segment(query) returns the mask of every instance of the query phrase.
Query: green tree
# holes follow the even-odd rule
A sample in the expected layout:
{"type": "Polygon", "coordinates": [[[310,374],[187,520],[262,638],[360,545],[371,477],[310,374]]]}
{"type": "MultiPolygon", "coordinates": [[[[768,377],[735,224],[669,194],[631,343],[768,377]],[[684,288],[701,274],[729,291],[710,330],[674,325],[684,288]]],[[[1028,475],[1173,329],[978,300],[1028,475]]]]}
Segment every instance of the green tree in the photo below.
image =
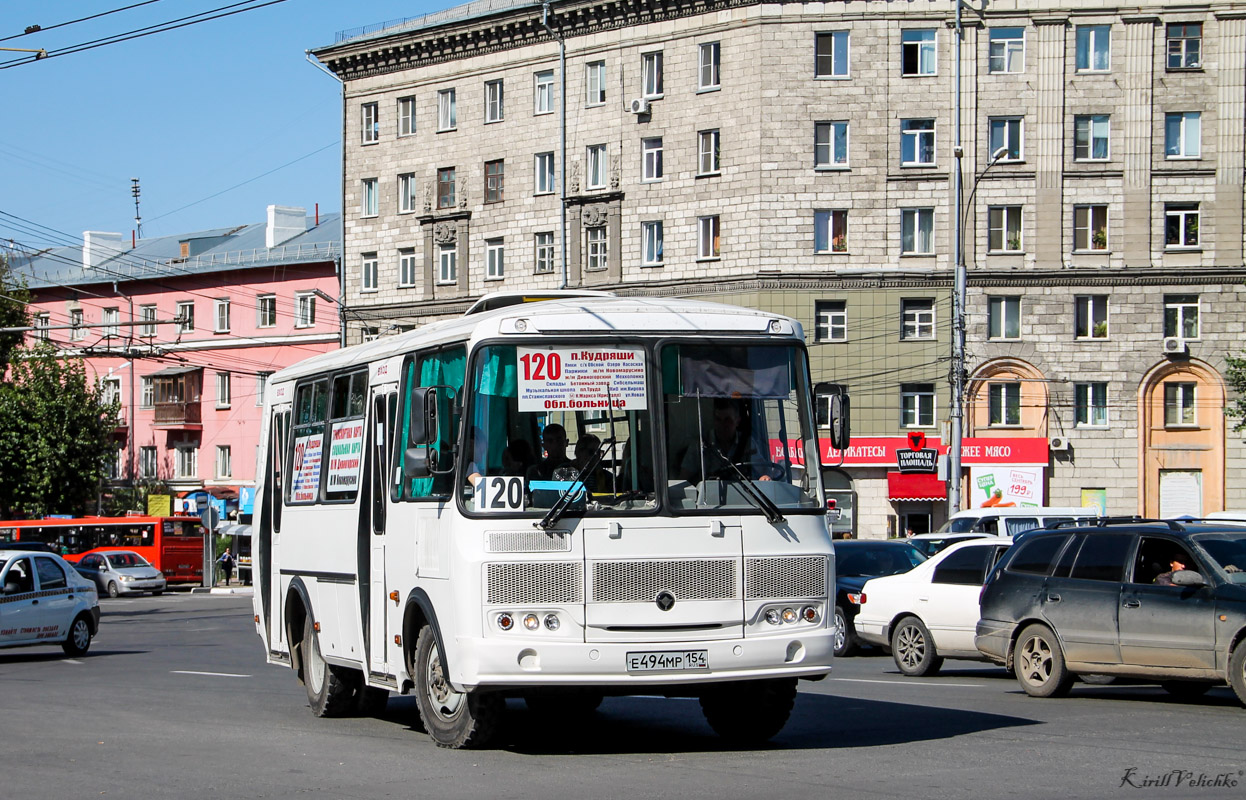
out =
{"type": "Polygon", "coordinates": [[[1239,419],[1233,430],[1240,431],[1246,428],[1246,356],[1235,356],[1226,354],[1226,360],[1228,367],[1226,375],[1227,382],[1236,395],[1225,410],[1226,416],[1239,419]]]}

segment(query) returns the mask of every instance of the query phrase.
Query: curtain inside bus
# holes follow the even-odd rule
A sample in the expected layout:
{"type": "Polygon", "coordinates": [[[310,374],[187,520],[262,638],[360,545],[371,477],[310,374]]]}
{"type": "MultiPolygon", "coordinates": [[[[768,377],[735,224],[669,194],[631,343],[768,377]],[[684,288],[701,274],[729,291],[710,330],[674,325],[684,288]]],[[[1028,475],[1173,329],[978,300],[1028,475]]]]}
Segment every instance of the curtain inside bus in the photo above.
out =
{"type": "MultiPolygon", "coordinates": [[[[439,469],[451,462],[455,440],[453,415],[457,390],[463,386],[465,374],[465,347],[453,347],[432,354],[420,356],[418,365],[419,387],[445,386],[450,388],[437,390],[437,434],[432,446],[438,454],[439,469]]],[[[404,500],[449,495],[452,475],[435,475],[429,477],[412,479],[406,491],[401,493],[404,500]]],[[[411,392],[417,364],[409,360],[404,378],[403,423],[400,451],[405,453],[409,433],[411,414],[411,392]]]]}
{"type": "Polygon", "coordinates": [[[489,347],[483,355],[480,366],[480,377],[474,409],[471,442],[477,452],[472,452],[472,460],[479,472],[483,466],[484,474],[502,474],[501,449],[493,448],[493,453],[485,453],[484,443],[488,441],[508,441],[508,399],[517,397],[517,373],[516,350],[511,347],[489,347]]]}

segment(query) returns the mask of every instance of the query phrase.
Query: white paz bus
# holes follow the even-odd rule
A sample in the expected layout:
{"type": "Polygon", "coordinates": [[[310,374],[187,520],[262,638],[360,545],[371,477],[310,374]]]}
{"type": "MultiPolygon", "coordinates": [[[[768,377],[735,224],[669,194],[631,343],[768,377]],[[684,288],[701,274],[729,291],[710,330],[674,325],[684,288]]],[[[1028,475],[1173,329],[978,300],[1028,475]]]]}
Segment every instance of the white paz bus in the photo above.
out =
{"type": "MultiPolygon", "coordinates": [[[[716,732],[736,740],[765,740],[783,728],[795,700],[797,678],[820,679],[830,672],[835,637],[827,610],[835,566],[822,493],[808,366],[800,323],[773,314],[700,302],[554,294],[554,298],[488,297],[461,318],[309,359],[274,375],[267,386],[253,543],[256,625],[270,662],[294,668],[317,715],[377,712],[391,691],[414,692],[426,730],[443,747],[481,746],[495,730],[508,696],[546,713],[586,713],[606,695],[637,693],[697,698],[716,732]]],[[[831,434],[847,443],[846,413],[834,397],[831,434]]]]}

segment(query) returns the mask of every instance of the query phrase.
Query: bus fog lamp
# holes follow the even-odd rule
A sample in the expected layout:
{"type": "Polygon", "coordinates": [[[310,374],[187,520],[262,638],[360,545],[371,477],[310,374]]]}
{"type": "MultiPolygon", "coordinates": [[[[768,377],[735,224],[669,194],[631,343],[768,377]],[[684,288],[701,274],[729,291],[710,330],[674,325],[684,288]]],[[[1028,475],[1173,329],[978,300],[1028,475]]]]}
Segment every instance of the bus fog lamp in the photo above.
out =
{"type": "Polygon", "coordinates": [[[802,609],[801,616],[806,622],[813,623],[818,621],[819,615],[819,611],[817,607],[810,605],[812,606],[806,606],[802,609]]]}
{"type": "Polygon", "coordinates": [[[785,623],[794,623],[799,619],[796,610],[789,607],[782,610],[782,618],[785,623]]]}
{"type": "Polygon", "coordinates": [[[523,624],[526,629],[534,631],[539,629],[540,625],[540,620],[536,614],[531,614],[531,613],[524,616],[523,620],[523,624]]]}
{"type": "Polygon", "coordinates": [[[557,631],[560,626],[560,620],[556,614],[551,613],[546,615],[544,619],[544,626],[551,631],[557,631]]]}
{"type": "Polygon", "coordinates": [[[774,608],[770,608],[765,611],[764,617],[767,622],[772,625],[779,625],[782,621],[779,610],[774,608]]]}
{"type": "Polygon", "coordinates": [[[509,613],[500,613],[497,618],[497,623],[499,628],[504,631],[508,631],[512,629],[514,625],[514,621],[513,616],[509,613]]]}

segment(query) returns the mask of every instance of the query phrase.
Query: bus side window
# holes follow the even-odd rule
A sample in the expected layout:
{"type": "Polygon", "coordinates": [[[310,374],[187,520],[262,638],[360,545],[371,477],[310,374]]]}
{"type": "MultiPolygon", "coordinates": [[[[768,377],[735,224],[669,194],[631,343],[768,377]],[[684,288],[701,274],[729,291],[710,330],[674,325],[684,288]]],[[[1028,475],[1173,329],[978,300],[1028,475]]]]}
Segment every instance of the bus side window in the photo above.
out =
{"type": "Polygon", "coordinates": [[[288,500],[293,503],[311,503],[319,500],[319,492],[325,457],[324,448],[325,417],[327,412],[328,380],[322,379],[297,387],[295,403],[297,421],[293,431],[293,445],[289,480],[290,488],[288,500]]]}
{"type": "Polygon", "coordinates": [[[466,358],[464,346],[456,346],[408,358],[404,366],[401,408],[401,424],[400,435],[396,444],[394,499],[420,499],[443,498],[450,496],[453,484],[453,472],[406,480],[402,469],[407,447],[412,409],[411,389],[418,387],[444,387],[437,392],[437,435],[432,445],[436,451],[438,470],[446,470],[452,465],[457,441],[456,398],[464,383],[466,358]]]}

